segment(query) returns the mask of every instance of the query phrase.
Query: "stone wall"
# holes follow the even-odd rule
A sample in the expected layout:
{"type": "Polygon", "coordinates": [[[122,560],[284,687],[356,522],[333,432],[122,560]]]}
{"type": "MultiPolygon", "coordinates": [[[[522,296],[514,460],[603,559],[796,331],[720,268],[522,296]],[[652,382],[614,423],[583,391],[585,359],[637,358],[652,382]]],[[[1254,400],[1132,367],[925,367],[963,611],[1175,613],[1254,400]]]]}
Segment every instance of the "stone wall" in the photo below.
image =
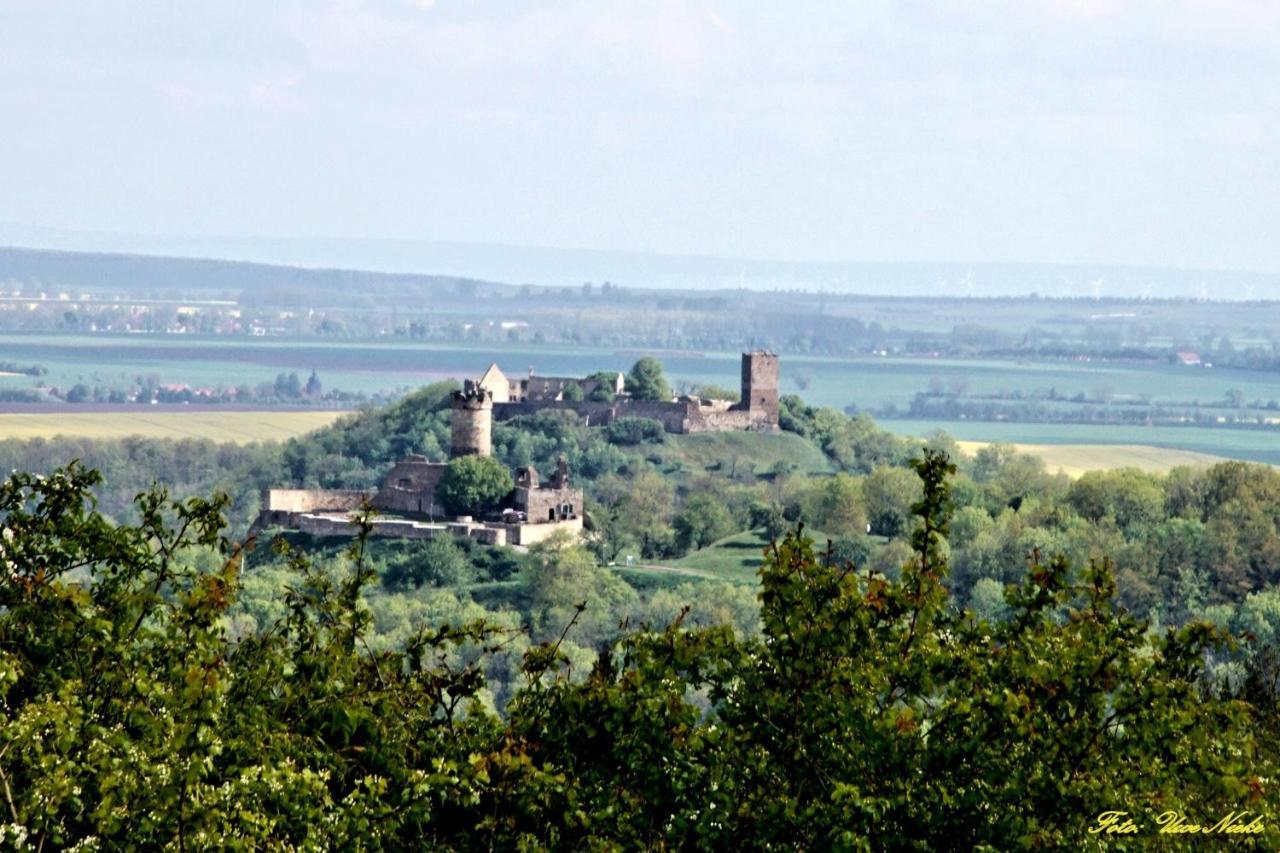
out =
{"type": "Polygon", "coordinates": [[[685,431],[685,423],[694,404],[684,401],[675,402],[618,400],[613,402],[581,401],[525,401],[495,404],[493,408],[494,417],[501,422],[520,416],[534,415],[542,411],[555,410],[573,411],[590,426],[606,425],[621,417],[642,417],[660,421],[667,432],[680,433],[685,431]]]}
{"type": "MultiPolygon", "coordinates": [[[[439,536],[452,536],[472,539],[483,544],[494,545],[507,545],[509,540],[509,528],[514,525],[494,524],[469,524],[463,523],[429,524],[406,519],[384,518],[374,518],[371,524],[370,536],[384,538],[429,540],[439,536]]],[[[351,517],[334,514],[301,514],[296,516],[290,527],[304,533],[319,537],[355,537],[358,531],[351,517]]]]}
{"type": "Polygon", "coordinates": [[[387,475],[372,502],[377,509],[388,512],[423,515],[434,517],[446,515],[444,509],[436,503],[435,494],[439,481],[447,467],[446,463],[430,462],[420,455],[399,460],[387,475]]]}
{"type": "Polygon", "coordinates": [[[507,544],[525,546],[531,545],[543,541],[561,530],[567,531],[576,538],[580,536],[583,528],[582,516],[576,518],[550,523],[526,524],[518,524],[506,525],[507,544]]]}
{"type": "Polygon", "coordinates": [[[365,502],[374,499],[373,491],[349,490],[267,489],[263,496],[260,512],[255,526],[297,527],[299,516],[305,513],[348,513],[358,511],[365,502]]]}
{"type": "Polygon", "coordinates": [[[721,411],[697,412],[686,424],[686,432],[692,433],[742,431],[769,432],[778,432],[780,429],[776,422],[771,422],[767,412],[759,410],[737,410],[732,409],[721,411]]]}
{"type": "Polygon", "coordinates": [[[267,489],[261,502],[263,510],[295,513],[302,512],[313,512],[331,510],[338,511],[359,509],[363,501],[372,497],[372,493],[364,490],[287,489],[267,489]]]}
{"type": "Polygon", "coordinates": [[[746,409],[720,401],[700,401],[691,397],[672,402],[619,400],[612,403],[555,401],[551,402],[524,401],[494,405],[494,415],[500,421],[549,410],[565,410],[575,412],[581,420],[593,426],[606,425],[621,417],[639,417],[659,421],[667,432],[676,434],[723,431],[749,431],[778,432],[776,408],[746,409]]]}
{"type": "Polygon", "coordinates": [[[525,512],[527,520],[534,524],[568,519],[580,515],[582,511],[583,494],[581,490],[569,488],[558,489],[545,487],[533,489],[521,488],[516,489],[515,503],[517,508],[525,512]]]}

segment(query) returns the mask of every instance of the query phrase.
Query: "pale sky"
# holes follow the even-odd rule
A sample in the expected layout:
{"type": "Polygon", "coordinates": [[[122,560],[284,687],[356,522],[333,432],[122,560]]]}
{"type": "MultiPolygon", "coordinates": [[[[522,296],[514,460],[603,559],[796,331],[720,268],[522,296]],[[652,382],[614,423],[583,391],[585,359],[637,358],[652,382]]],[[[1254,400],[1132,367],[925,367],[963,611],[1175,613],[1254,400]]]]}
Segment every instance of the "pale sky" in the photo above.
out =
{"type": "Polygon", "coordinates": [[[1078,262],[1280,270],[1280,1],[1080,0],[834,2],[407,0],[156,2],[152,0],[0,0],[0,223],[183,236],[375,237],[683,253],[791,260],[1078,262]]]}

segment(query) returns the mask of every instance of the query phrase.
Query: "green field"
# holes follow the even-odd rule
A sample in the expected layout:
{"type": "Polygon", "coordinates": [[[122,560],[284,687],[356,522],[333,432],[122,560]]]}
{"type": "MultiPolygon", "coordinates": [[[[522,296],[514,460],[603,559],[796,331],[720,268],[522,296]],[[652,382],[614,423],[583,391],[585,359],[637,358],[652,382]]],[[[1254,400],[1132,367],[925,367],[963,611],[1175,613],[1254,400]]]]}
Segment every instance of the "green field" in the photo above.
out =
{"type": "MultiPolygon", "coordinates": [[[[0,355],[15,363],[44,365],[50,372],[42,379],[49,385],[65,386],[76,383],[131,383],[138,375],[157,374],[163,382],[232,386],[272,381],[279,372],[316,370],[327,388],[371,392],[413,387],[435,379],[477,376],[494,360],[513,376],[532,367],[544,375],[586,375],[602,369],[626,370],[639,353],[602,347],[519,344],[425,343],[402,339],[253,338],[217,336],[36,333],[0,332],[0,355]]],[[[782,389],[817,405],[878,409],[892,404],[904,409],[916,393],[926,390],[932,380],[963,380],[970,394],[1056,390],[1061,395],[1087,394],[1148,395],[1156,402],[1221,402],[1229,389],[1239,389],[1248,400],[1280,398],[1274,377],[1262,371],[1069,361],[970,360],[917,357],[876,357],[842,358],[785,355],[782,359],[782,389]]],[[[656,351],[672,379],[737,387],[740,371],[738,352],[667,353],[656,351]]],[[[38,380],[27,376],[0,376],[0,388],[30,387],[38,380]]]]}
{"type": "MultiPolygon", "coordinates": [[[[638,354],[601,347],[540,346],[528,344],[438,344],[397,339],[335,340],[168,335],[105,335],[0,332],[0,352],[11,361],[48,367],[47,384],[113,380],[130,381],[139,374],[159,373],[165,381],[218,385],[269,381],[282,371],[319,371],[328,386],[353,391],[388,390],[433,378],[476,376],[492,361],[497,361],[511,374],[531,368],[548,375],[586,375],[599,369],[627,369],[638,354]]],[[[801,394],[811,403],[841,407],[853,402],[863,409],[895,404],[904,407],[915,393],[926,389],[932,379],[964,378],[971,393],[1055,388],[1062,395],[1091,394],[1103,388],[1117,394],[1150,394],[1155,401],[1220,401],[1228,389],[1240,389],[1248,399],[1277,397],[1275,378],[1260,371],[1063,361],[971,360],[912,357],[839,358],[786,355],[782,360],[782,392],[801,394]]],[[[675,353],[658,352],[673,379],[737,386],[739,374],[738,352],[675,353]]],[[[35,382],[28,376],[4,376],[4,387],[17,387],[35,382]]]]}
{"type": "Polygon", "coordinates": [[[40,437],[69,436],[109,439],[136,435],[155,438],[198,438],[220,442],[243,443],[283,440],[327,426],[345,413],[340,411],[223,411],[149,412],[140,406],[139,413],[58,411],[47,414],[22,414],[0,413],[0,439],[27,439],[40,437]]]}
{"type": "MultiPolygon", "coordinates": [[[[326,389],[369,392],[407,390],[442,378],[476,376],[493,360],[514,376],[530,367],[546,375],[587,375],[601,369],[626,370],[639,353],[589,346],[542,346],[530,344],[426,343],[403,339],[242,338],[180,335],[105,335],[9,332],[0,334],[0,354],[14,363],[44,365],[46,376],[0,375],[0,388],[32,387],[38,382],[64,387],[77,383],[130,385],[138,376],[153,375],[166,382],[215,387],[270,382],[279,372],[318,373],[326,389]]],[[[1269,372],[1078,361],[968,360],[921,357],[840,358],[786,355],[782,359],[782,389],[816,405],[877,409],[892,405],[904,410],[914,395],[933,384],[960,381],[972,395],[1018,392],[1030,395],[1052,389],[1060,396],[1148,396],[1154,403],[1218,405],[1233,388],[1252,401],[1280,398],[1280,385],[1269,372]]],[[[940,427],[959,439],[1037,444],[1117,444],[1164,447],[1217,456],[1280,464],[1280,431],[1201,427],[1155,427],[884,420],[886,429],[915,436],[940,427]]],[[[712,383],[736,388],[740,372],[738,352],[657,353],[673,382],[712,383]]],[[[694,468],[715,454],[700,455],[691,448],[683,462],[694,468]]],[[[781,457],[749,459],[759,472],[781,457]]],[[[823,462],[800,459],[801,469],[823,470],[823,462]]]]}

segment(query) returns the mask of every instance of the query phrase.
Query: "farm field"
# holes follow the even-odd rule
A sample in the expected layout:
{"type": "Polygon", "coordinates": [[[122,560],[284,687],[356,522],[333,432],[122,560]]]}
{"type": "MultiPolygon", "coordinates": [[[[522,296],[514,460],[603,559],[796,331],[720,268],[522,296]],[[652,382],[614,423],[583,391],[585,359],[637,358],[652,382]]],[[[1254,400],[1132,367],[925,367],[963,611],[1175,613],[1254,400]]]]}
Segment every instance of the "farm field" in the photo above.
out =
{"type": "MultiPolygon", "coordinates": [[[[1014,444],[1019,452],[1042,458],[1050,472],[1060,471],[1073,478],[1088,471],[1132,467],[1155,473],[1162,473],[1179,466],[1202,467],[1225,461],[1225,457],[1174,449],[1142,445],[1014,444]]],[[[964,452],[971,455],[990,442],[961,441],[957,443],[964,452]]]]}
{"type": "MultiPolygon", "coordinates": [[[[231,338],[210,336],[43,333],[0,333],[0,357],[15,363],[44,365],[46,376],[0,376],[0,389],[32,388],[38,382],[64,387],[77,383],[130,385],[138,376],[152,375],[164,382],[216,387],[271,382],[281,372],[295,371],[304,377],[315,368],[326,389],[371,392],[408,390],[436,380],[477,375],[494,360],[513,376],[533,368],[545,375],[587,375],[601,369],[627,370],[640,352],[588,346],[550,346],[525,343],[427,343],[404,339],[231,338]]],[[[1219,405],[1232,389],[1249,399],[1267,401],[1280,397],[1273,375],[1267,372],[1154,364],[889,357],[841,358],[785,355],[782,360],[782,393],[799,395],[812,405],[867,409],[906,408],[913,396],[933,384],[959,382],[973,395],[1019,392],[1029,395],[1053,389],[1060,396],[1110,394],[1148,397],[1155,402],[1219,405]]],[[[1046,445],[1118,444],[1172,448],[1194,453],[1280,464],[1280,432],[1210,427],[1161,427],[884,419],[885,428],[907,435],[920,435],[941,427],[958,439],[1046,445]]],[[[672,382],[709,383],[736,388],[740,372],[738,352],[657,352],[672,382]]]]}
{"type": "MultiPolygon", "coordinates": [[[[587,375],[598,370],[627,370],[640,353],[606,347],[537,345],[524,343],[426,343],[402,339],[231,338],[211,336],[42,333],[0,333],[0,356],[12,362],[43,365],[50,372],[40,379],[50,385],[67,386],[78,382],[131,384],[138,375],[158,375],[162,382],[217,386],[271,382],[279,372],[318,372],[327,389],[373,392],[415,387],[440,378],[477,376],[494,360],[511,376],[532,368],[545,375],[587,375]]],[[[782,360],[782,392],[798,394],[814,405],[876,409],[892,405],[905,409],[914,395],[934,382],[962,381],[971,395],[1052,390],[1063,396],[1106,394],[1148,396],[1155,402],[1220,404],[1229,390],[1239,390],[1247,400],[1280,398],[1273,375],[1260,371],[1151,364],[904,357],[841,358],[785,355],[782,360]]],[[[736,388],[740,374],[739,352],[671,353],[655,350],[673,381],[708,382],[736,388]]],[[[31,387],[38,379],[26,376],[0,376],[0,388],[31,387]]]]}
{"type": "Polygon", "coordinates": [[[958,421],[932,421],[887,419],[880,422],[881,426],[901,435],[924,436],[933,431],[942,430],[958,441],[983,442],[1004,442],[1023,445],[1071,445],[1075,446],[1126,445],[1172,450],[1213,457],[1220,457],[1280,465],[1280,431],[1249,429],[1198,427],[1116,426],[1077,424],[1042,424],[958,421]]]}
{"type": "Polygon", "coordinates": [[[153,412],[139,406],[137,412],[69,411],[65,408],[47,413],[0,413],[0,439],[50,438],[58,435],[110,439],[136,435],[155,438],[190,439],[207,439],[217,442],[246,443],[264,441],[280,441],[327,426],[345,413],[341,411],[211,411],[153,412]]]}

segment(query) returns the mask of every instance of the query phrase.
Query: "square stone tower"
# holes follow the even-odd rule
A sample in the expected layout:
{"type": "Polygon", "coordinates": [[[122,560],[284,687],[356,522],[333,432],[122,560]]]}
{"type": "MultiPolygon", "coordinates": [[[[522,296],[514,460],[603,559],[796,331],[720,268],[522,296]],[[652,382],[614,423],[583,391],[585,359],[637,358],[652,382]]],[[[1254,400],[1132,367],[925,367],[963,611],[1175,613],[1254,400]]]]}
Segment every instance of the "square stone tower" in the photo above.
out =
{"type": "Polygon", "coordinates": [[[742,405],[750,411],[763,413],[765,421],[777,425],[779,414],[779,360],[777,354],[766,351],[754,351],[742,354],[741,369],[741,383],[742,405]]]}

